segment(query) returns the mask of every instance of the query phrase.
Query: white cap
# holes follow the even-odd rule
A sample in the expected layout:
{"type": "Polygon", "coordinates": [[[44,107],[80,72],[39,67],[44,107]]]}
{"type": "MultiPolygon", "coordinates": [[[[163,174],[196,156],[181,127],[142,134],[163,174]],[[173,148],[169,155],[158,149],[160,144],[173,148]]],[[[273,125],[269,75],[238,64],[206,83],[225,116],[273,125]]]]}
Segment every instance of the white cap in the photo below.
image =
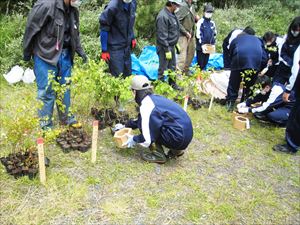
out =
{"type": "Polygon", "coordinates": [[[142,75],[136,75],[132,78],[131,83],[131,89],[136,90],[143,90],[147,89],[152,88],[151,83],[146,76],[142,75]]]}

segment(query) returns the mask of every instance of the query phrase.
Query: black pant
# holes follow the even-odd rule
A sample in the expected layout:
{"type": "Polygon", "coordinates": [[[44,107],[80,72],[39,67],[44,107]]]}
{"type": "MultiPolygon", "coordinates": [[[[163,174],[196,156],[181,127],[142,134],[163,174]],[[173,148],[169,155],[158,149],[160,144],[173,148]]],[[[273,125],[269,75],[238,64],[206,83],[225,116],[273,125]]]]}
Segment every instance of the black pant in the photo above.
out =
{"type": "Polygon", "coordinates": [[[197,62],[199,66],[201,69],[202,71],[205,68],[208,62],[209,58],[209,54],[205,54],[202,52],[202,48],[201,50],[197,50],[196,52],[197,56],[197,62]]]}
{"type": "Polygon", "coordinates": [[[171,71],[175,71],[176,67],[176,58],[174,45],[171,49],[172,59],[167,61],[165,53],[166,55],[166,53],[163,49],[163,47],[157,46],[157,52],[159,59],[158,77],[158,79],[163,80],[164,78],[164,73],[165,71],[170,69],[171,71]]]}
{"type": "Polygon", "coordinates": [[[300,99],[298,99],[295,104],[289,116],[286,129],[286,139],[287,143],[293,150],[295,153],[300,147],[300,99]]]}
{"type": "MultiPolygon", "coordinates": [[[[226,96],[227,101],[230,101],[235,102],[238,96],[238,93],[241,81],[242,81],[242,74],[245,74],[245,71],[250,70],[252,69],[244,69],[242,70],[235,70],[231,71],[229,79],[229,82],[227,90],[227,98],[226,96]]],[[[244,83],[243,93],[241,101],[243,101],[248,98],[251,95],[250,90],[250,86],[251,88],[254,84],[257,78],[257,73],[258,72],[254,71],[249,78],[250,78],[250,80],[246,79],[244,79],[245,85],[244,83]]]]}

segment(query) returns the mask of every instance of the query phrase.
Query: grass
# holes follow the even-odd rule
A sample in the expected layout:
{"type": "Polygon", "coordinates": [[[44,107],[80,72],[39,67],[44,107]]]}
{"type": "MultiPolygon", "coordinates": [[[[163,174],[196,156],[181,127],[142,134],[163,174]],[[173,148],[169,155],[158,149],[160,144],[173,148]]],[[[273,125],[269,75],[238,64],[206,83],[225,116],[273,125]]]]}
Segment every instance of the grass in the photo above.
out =
{"type": "MultiPolygon", "coordinates": [[[[162,165],[144,163],[139,156],[139,148],[132,150],[116,150],[109,129],[101,131],[99,135],[98,157],[95,165],[90,162],[90,151],[85,153],[73,152],[65,155],[54,142],[48,142],[45,147],[46,155],[51,159],[51,164],[47,171],[47,185],[42,187],[37,178],[32,181],[25,177],[17,180],[6,174],[4,167],[0,165],[0,224],[145,224],[296,224],[300,222],[299,191],[300,186],[299,155],[290,155],[275,153],[271,149],[274,144],[283,141],[284,129],[278,128],[251,120],[251,129],[242,133],[232,127],[231,116],[222,106],[215,105],[209,114],[206,107],[196,111],[189,108],[188,112],[192,118],[194,129],[194,138],[185,155],[181,158],[162,165]]],[[[12,102],[22,103],[19,99],[35,101],[35,85],[9,86],[1,82],[1,116],[9,112],[4,108],[12,102]]],[[[6,156],[11,150],[10,145],[2,138],[0,156],[6,156]]],[[[81,115],[86,131],[91,132],[91,116],[87,114],[81,115]]],[[[10,111],[11,116],[18,112],[10,111]]]]}

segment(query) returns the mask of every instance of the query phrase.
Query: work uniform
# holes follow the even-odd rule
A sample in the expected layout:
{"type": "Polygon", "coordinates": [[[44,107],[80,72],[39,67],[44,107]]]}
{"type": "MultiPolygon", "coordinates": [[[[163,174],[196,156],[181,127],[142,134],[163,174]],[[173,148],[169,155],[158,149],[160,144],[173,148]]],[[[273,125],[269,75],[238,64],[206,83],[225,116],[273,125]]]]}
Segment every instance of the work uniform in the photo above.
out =
{"type": "Polygon", "coordinates": [[[241,33],[244,31],[241,29],[233,29],[226,37],[223,41],[222,47],[223,51],[223,57],[224,65],[224,69],[230,69],[230,63],[231,65],[230,59],[229,50],[231,42],[241,33]]]}
{"type": "Polygon", "coordinates": [[[52,119],[54,104],[56,98],[56,94],[49,82],[49,74],[53,75],[53,80],[61,85],[68,84],[62,100],[64,107],[58,107],[59,117],[62,124],[71,124],[76,122],[74,116],[70,114],[69,110],[70,104],[70,92],[68,79],[71,75],[71,70],[73,63],[73,59],[76,51],[86,62],[87,58],[80,44],[79,29],[79,13],[77,9],[73,7],[65,5],[63,0],[39,0],[34,5],[28,17],[27,23],[23,40],[24,56],[24,60],[28,61],[34,56],[34,72],[36,76],[38,91],[38,99],[43,102],[43,107],[39,110],[40,124],[42,128],[52,127],[52,119]]]}
{"type": "Polygon", "coordinates": [[[125,3],[121,0],[111,0],[102,13],[99,18],[100,26],[100,37],[102,52],[107,52],[110,54],[109,67],[110,73],[114,76],[118,76],[122,73],[124,77],[130,76],[132,72],[131,63],[131,44],[133,39],[135,39],[133,27],[135,22],[136,4],[136,0],[132,0],[132,3],[125,3]]]}
{"type": "Polygon", "coordinates": [[[179,8],[175,13],[180,23],[180,34],[179,38],[178,43],[180,47],[180,53],[178,54],[177,61],[177,65],[182,72],[183,70],[183,73],[188,73],[189,67],[194,57],[195,51],[195,10],[193,4],[190,4],[184,0],[179,8]],[[187,33],[191,34],[191,38],[187,39],[187,33]]]}
{"type": "Polygon", "coordinates": [[[200,68],[203,70],[206,66],[208,62],[209,58],[209,54],[205,53],[204,52],[203,54],[202,45],[207,44],[215,45],[215,37],[217,33],[216,26],[214,22],[209,18],[202,17],[197,23],[196,26],[196,46],[197,58],[197,62],[200,68]]]}
{"type": "Polygon", "coordinates": [[[253,70],[250,76],[250,80],[244,78],[244,89],[242,101],[248,98],[250,91],[250,87],[255,83],[257,76],[257,72],[261,70],[265,66],[267,62],[267,57],[262,40],[253,35],[242,33],[231,42],[229,52],[231,64],[231,70],[227,92],[227,98],[226,98],[228,102],[235,102],[238,96],[238,92],[242,78],[242,74],[246,74],[246,70],[253,70]]]}
{"type": "Polygon", "coordinates": [[[286,139],[287,143],[293,150],[295,153],[300,147],[300,74],[300,48],[298,45],[298,47],[294,54],[292,70],[292,74],[290,77],[289,82],[286,88],[286,92],[288,93],[292,91],[293,89],[295,92],[296,102],[291,112],[287,123],[286,132],[286,139]]]}
{"type": "Polygon", "coordinates": [[[187,148],[192,139],[193,135],[193,130],[191,121],[189,117],[185,111],[179,105],[172,101],[164,97],[152,94],[148,95],[142,100],[140,108],[140,113],[138,119],[129,123],[130,124],[125,125],[134,129],[139,128],[141,132],[141,134],[133,137],[133,139],[136,143],[140,143],[143,147],[149,147],[152,143],[156,143],[165,146],[170,149],[177,150],[183,150],[187,148]]]}
{"type": "Polygon", "coordinates": [[[269,121],[273,122],[282,126],[285,126],[288,120],[291,110],[293,107],[295,103],[295,97],[293,91],[291,94],[289,100],[291,102],[284,102],[282,97],[285,89],[285,86],[279,83],[274,83],[272,88],[270,92],[266,95],[259,94],[252,99],[252,98],[247,99],[246,104],[247,107],[251,107],[251,105],[258,102],[262,102],[262,105],[258,107],[252,108],[251,108],[250,112],[252,112],[256,118],[261,119],[259,118],[264,118],[266,117],[269,121]]]}
{"type": "Polygon", "coordinates": [[[177,44],[179,37],[179,22],[176,16],[167,9],[165,6],[159,13],[156,19],[156,34],[157,52],[159,59],[158,79],[163,80],[164,78],[164,72],[168,70],[175,71],[176,67],[176,61],[175,50],[174,46],[177,44]],[[166,52],[171,52],[172,56],[171,60],[166,60],[166,52]]]}

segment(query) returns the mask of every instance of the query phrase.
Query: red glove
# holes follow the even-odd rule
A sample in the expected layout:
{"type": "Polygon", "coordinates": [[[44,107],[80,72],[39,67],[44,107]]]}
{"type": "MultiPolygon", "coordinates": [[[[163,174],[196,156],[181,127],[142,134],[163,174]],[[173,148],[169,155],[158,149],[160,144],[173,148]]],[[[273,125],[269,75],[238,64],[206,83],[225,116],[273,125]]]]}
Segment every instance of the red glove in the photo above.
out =
{"type": "Polygon", "coordinates": [[[133,39],[131,43],[132,44],[132,48],[133,50],[136,46],[136,39],[133,39]]]}
{"type": "Polygon", "coordinates": [[[101,60],[102,59],[107,62],[110,60],[110,56],[109,52],[102,52],[101,56],[101,60]]]}

